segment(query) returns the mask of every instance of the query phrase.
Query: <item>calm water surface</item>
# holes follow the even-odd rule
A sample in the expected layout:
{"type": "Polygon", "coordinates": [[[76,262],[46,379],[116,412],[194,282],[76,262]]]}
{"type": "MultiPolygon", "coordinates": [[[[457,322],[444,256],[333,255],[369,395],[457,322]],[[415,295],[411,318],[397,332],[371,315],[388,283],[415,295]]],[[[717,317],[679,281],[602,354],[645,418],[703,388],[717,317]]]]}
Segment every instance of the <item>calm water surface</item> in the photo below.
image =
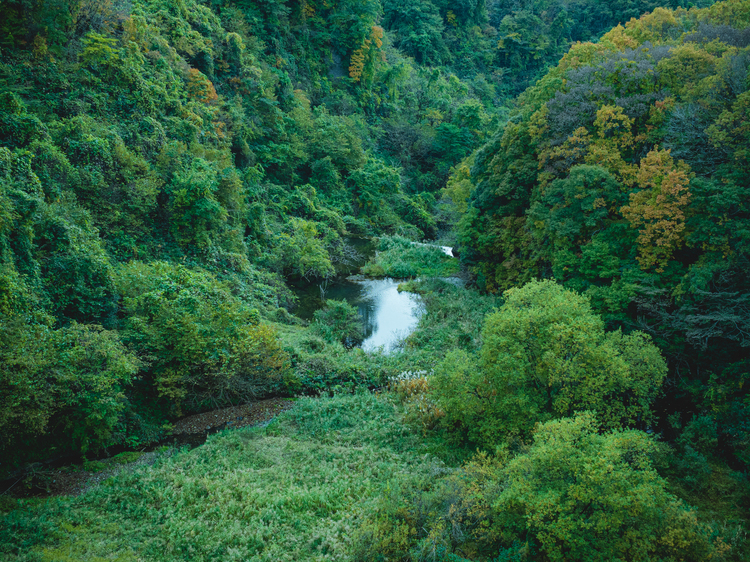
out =
{"type": "MultiPolygon", "coordinates": [[[[397,289],[398,281],[391,279],[368,279],[354,274],[375,252],[375,243],[371,240],[348,238],[347,243],[357,251],[360,257],[355,263],[337,268],[337,272],[341,276],[330,282],[318,285],[312,284],[296,287],[295,292],[299,298],[299,303],[294,313],[303,319],[312,320],[314,312],[324,306],[326,299],[344,300],[358,309],[363,320],[365,338],[361,346],[366,351],[373,351],[382,348],[386,352],[392,351],[399,342],[410,334],[416,327],[422,312],[422,308],[419,296],[407,292],[399,293],[397,289]]],[[[447,281],[462,285],[464,281],[457,279],[445,279],[447,281]]],[[[451,248],[441,247],[447,255],[452,255],[451,248]]]]}
{"type": "MultiPolygon", "coordinates": [[[[322,296],[326,299],[344,300],[358,309],[363,320],[365,339],[361,346],[366,351],[372,351],[382,347],[386,352],[392,351],[397,343],[408,335],[415,329],[422,311],[418,295],[405,292],[399,293],[397,289],[398,281],[391,279],[369,279],[357,277],[351,277],[333,282],[327,287],[323,287],[324,291],[322,296]]],[[[324,302],[321,296],[321,287],[314,285],[298,290],[299,304],[295,312],[300,317],[311,320],[315,311],[322,307],[324,302]]]]}

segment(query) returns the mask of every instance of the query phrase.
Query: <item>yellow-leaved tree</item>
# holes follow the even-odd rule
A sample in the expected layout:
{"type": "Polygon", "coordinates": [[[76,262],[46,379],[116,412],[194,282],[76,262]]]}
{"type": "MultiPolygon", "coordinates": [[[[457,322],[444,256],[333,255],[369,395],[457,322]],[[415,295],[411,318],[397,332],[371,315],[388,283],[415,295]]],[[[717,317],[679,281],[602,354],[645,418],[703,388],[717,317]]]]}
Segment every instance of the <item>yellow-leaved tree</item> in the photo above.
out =
{"type": "Polygon", "coordinates": [[[630,203],[619,210],[633,227],[639,230],[638,245],[638,260],[643,270],[656,266],[656,272],[663,272],[667,263],[677,249],[684,243],[685,211],[690,199],[689,185],[690,179],[690,167],[682,161],[675,163],[668,150],[661,150],[657,148],[649,153],[641,162],[635,179],[639,190],[630,194],[630,203]]]}
{"type": "Polygon", "coordinates": [[[369,37],[364,39],[361,47],[353,52],[350,60],[349,75],[353,81],[368,84],[371,82],[374,75],[375,66],[378,61],[383,60],[384,56],[381,50],[383,43],[384,31],[382,27],[378,26],[373,26],[369,37]]]}

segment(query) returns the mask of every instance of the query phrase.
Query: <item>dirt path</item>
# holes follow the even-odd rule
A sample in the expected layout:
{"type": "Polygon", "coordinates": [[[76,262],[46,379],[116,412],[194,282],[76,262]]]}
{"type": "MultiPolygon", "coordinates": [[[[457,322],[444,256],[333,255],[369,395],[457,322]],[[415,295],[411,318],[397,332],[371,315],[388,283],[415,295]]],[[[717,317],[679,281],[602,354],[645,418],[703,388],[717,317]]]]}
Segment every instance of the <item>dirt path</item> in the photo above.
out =
{"type": "MultiPolygon", "coordinates": [[[[88,464],[95,465],[95,470],[84,470],[81,466],[74,465],[51,470],[40,474],[47,488],[45,496],[78,496],[107,479],[124,470],[131,471],[140,466],[150,466],[161,456],[174,453],[174,446],[164,452],[163,446],[180,445],[197,446],[205,442],[208,435],[229,428],[234,429],[267,423],[284,411],[290,409],[294,402],[288,399],[273,398],[244,405],[221,409],[185,417],[174,423],[172,433],[150,449],[161,446],[158,450],[140,453],[126,453],[88,464]]],[[[19,484],[12,496],[20,492],[24,496],[23,484],[19,484]]]]}
{"type": "Polygon", "coordinates": [[[182,418],[173,424],[172,435],[185,434],[200,434],[218,428],[239,428],[257,424],[268,421],[280,413],[290,408],[293,403],[290,399],[275,398],[244,405],[211,411],[182,418]]]}

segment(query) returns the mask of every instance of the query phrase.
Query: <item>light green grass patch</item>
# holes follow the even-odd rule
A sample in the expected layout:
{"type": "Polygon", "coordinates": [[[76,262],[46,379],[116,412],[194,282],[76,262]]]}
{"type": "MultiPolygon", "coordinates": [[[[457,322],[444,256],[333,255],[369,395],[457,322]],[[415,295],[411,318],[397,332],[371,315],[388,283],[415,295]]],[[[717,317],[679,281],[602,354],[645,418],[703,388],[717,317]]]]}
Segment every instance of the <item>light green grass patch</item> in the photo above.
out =
{"type": "Polygon", "coordinates": [[[385,236],[380,239],[377,253],[362,269],[363,274],[370,277],[390,277],[400,279],[419,277],[447,277],[459,273],[459,264],[458,260],[445,254],[440,247],[436,246],[416,244],[405,238],[398,236],[385,236]]]}
{"type": "Polygon", "coordinates": [[[150,468],[140,468],[129,474],[120,474],[80,498],[52,499],[39,506],[28,506],[0,516],[0,558],[15,562],[37,560],[133,560],[248,561],[347,560],[353,551],[352,536],[362,516],[380,494],[399,478],[441,469],[440,463],[419,452],[420,440],[399,422],[396,407],[386,399],[365,393],[320,399],[304,398],[265,429],[253,428],[224,432],[213,437],[202,447],[165,457],[150,468]]]}

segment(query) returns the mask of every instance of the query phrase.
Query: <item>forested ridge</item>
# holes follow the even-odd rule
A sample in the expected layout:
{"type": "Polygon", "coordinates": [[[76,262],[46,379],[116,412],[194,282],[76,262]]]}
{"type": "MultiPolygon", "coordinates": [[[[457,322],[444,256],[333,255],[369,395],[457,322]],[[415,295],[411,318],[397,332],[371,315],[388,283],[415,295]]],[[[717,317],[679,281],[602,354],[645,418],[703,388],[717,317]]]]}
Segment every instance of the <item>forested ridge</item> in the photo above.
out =
{"type": "Polygon", "coordinates": [[[747,560],[750,448],[750,229],[749,94],[750,1],[567,0],[4,0],[0,5],[0,476],[31,497],[50,484],[49,461],[103,459],[118,450],[140,451],[169,436],[175,419],[268,397],[298,397],[295,407],[267,427],[231,431],[190,452],[162,448],[157,464],[113,477],[80,498],[18,499],[0,495],[0,553],[12,560],[747,560]],[[309,323],[294,315],[299,287],[328,284],[361,261],[352,240],[375,238],[378,252],[360,271],[367,276],[409,279],[401,288],[419,295],[425,313],[394,353],[361,351],[361,319],[347,302],[328,300],[309,323]],[[468,288],[431,278],[456,274],[458,263],[424,242],[455,247],[468,288]]]}
{"type": "Polygon", "coordinates": [[[725,452],[744,459],[748,447],[746,378],[750,370],[748,350],[748,215],[746,112],[748,54],[747,13],[743,4],[718,4],[704,11],[659,10],[605,34],[597,44],[574,45],[557,66],[519,98],[519,108],[509,124],[476,154],[471,174],[475,186],[460,228],[465,261],[486,290],[497,291],[520,285],[536,277],[549,277],[587,296],[609,326],[648,332],[670,363],[671,373],[662,409],[676,430],[697,412],[708,412],[721,426],[719,439],[725,452]]]}

